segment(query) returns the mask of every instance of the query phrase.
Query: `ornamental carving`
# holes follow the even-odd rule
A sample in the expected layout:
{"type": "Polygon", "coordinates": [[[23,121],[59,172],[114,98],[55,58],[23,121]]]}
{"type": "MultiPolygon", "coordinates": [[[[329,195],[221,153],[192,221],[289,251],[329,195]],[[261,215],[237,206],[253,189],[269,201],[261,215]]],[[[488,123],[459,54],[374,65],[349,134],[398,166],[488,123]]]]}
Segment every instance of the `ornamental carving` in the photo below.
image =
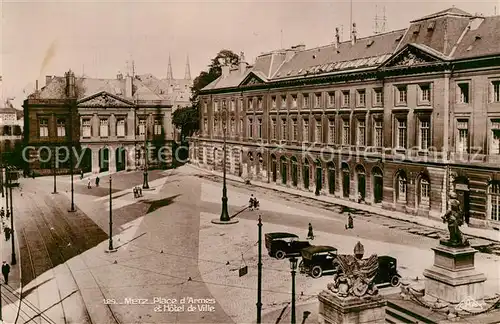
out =
{"type": "Polygon", "coordinates": [[[404,56],[399,60],[394,63],[394,66],[409,66],[428,63],[430,62],[418,56],[411,52],[407,52],[405,56],[404,56]]]}
{"type": "Polygon", "coordinates": [[[251,78],[247,83],[247,85],[251,85],[260,84],[262,83],[256,78],[251,78]]]}
{"type": "Polygon", "coordinates": [[[127,107],[131,106],[127,104],[108,95],[104,93],[101,95],[84,102],[83,101],[80,105],[82,106],[91,107],[127,107]]]}

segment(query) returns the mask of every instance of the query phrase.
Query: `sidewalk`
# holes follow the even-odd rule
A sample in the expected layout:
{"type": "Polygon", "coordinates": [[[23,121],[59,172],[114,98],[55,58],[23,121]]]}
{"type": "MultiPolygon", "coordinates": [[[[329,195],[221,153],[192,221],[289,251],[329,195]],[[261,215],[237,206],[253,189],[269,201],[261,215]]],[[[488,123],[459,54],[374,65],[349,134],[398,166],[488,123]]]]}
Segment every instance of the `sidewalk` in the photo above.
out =
{"type": "MultiPolygon", "coordinates": [[[[6,287],[2,275],[1,280],[2,315],[3,322],[0,323],[15,323],[19,308],[20,301],[19,297],[22,291],[21,286],[21,263],[17,236],[15,236],[16,259],[17,263],[16,265],[11,265],[8,288],[6,287]]],[[[0,253],[1,261],[6,261],[10,266],[12,253],[11,244],[11,238],[6,242],[3,227],[0,223],[0,253]]],[[[3,207],[5,211],[5,198],[0,197],[0,207],[3,207]]],[[[8,223],[5,217],[5,224],[10,226],[10,217],[8,223]]],[[[13,217],[16,217],[15,213],[13,217]]]]}
{"type": "MultiPolygon", "coordinates": [[[[447,230],[446,224],[436,220],[420,216],[412,215],[380,208],[372,205],[360,204],[350,201],[328,196],[317,196],[312,192],[307,192],[292,188],[277,185],[256,180],[251,180],[251,185],[264,188],[296,195],[298,195],[320,201],[348,207],[351,208],[361,210],[390,218],[430,227],[443,230],[447,230]]],[[[500,242],[500,232],[489,229],[473,228],[464,226],[460,229],[464,234],[475,237],[500,242]]],[[[207,170],[192,164],[187,164],[193,168],[222,178],[222,172],[207,170]]],[[[227,180],[228,179],[242,183],[246,181],[240,177],[226,173],[227,180]]]]}

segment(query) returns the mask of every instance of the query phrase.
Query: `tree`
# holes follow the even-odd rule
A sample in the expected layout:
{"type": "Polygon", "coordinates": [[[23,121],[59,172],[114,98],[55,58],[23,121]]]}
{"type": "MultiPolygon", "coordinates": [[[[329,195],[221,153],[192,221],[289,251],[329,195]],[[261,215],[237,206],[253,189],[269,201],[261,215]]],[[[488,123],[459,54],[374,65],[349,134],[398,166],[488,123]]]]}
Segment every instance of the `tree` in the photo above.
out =
{"type": "Polygon", "coordinates": [[[192,136],[195,131],[199,129],[199,116],[198,109],[191,107],[186,107],[182,108],[178,108],[173,114],[172,118],[172,122],[175,126],[181,130],[181,141],[184,141],[185,137],[192,136]]]}

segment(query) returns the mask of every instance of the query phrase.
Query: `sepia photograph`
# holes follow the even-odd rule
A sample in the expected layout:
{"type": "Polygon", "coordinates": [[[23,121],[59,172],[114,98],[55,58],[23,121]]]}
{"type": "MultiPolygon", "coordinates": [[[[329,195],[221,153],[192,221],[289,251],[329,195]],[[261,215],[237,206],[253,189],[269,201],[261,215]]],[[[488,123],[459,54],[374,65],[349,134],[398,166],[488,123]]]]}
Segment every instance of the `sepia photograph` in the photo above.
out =
{"type": "Polygon", "coordinates": [[[0,263],[0,324],[483,324],[500,324],[500,0],[399,0],[0,0],[0,263]]]}

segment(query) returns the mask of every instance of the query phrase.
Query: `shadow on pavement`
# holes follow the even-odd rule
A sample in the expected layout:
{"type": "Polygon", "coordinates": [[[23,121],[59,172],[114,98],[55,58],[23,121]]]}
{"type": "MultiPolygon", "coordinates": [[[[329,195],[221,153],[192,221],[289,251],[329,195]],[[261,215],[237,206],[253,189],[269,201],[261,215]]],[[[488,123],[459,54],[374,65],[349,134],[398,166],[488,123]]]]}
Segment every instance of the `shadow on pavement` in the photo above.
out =
{"type": "Polygon", "coordinates": [[[148,209],[146,214],[153,212],[158,209],[169,205],[173,203],[174,199],[180,196],[179,194],[173,196],[157,200],[144,200],[144,203],[149,203],[150,205],[149,209],[148,209]]]}

